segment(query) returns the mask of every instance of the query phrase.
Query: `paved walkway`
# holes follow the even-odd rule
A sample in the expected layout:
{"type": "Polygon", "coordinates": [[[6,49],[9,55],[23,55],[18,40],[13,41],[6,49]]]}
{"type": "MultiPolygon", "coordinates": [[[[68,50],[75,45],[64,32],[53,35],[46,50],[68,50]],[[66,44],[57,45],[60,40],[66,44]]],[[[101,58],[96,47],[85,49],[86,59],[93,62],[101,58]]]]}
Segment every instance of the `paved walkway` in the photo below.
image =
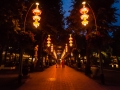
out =
{"type": "Polygon", "coordinates": [[[59,67],[61,68],[57,68],[54,66],[56,65],[52,66],[46,69],[42,72],[35,72],[30,74],[30,78],[28,79],[27,80],[22,86],[17,89],[18,90],[120,90],[120,87],[116,86],[115,88],[115,86],[111,86],[101,85],[90,78],[84,75],[84,73],[79,72],[67,66],[64,67],[66,68],[59,67]]]}

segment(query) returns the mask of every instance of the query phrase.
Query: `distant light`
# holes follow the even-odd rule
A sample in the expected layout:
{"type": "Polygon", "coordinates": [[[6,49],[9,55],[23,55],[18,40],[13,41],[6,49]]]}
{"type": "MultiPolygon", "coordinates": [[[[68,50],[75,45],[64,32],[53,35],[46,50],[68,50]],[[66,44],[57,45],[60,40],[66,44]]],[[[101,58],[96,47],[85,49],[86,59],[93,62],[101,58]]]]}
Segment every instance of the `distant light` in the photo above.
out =
{"type": "Polygon", "coordinates": [[[84,0],[82,3],[83,5],[87,3],[85,2],[84,0]]]}
{"type": "Polygon", "coordinates": [[[39,5],[38,1],[36,4],[37,5],[39,5]]]}

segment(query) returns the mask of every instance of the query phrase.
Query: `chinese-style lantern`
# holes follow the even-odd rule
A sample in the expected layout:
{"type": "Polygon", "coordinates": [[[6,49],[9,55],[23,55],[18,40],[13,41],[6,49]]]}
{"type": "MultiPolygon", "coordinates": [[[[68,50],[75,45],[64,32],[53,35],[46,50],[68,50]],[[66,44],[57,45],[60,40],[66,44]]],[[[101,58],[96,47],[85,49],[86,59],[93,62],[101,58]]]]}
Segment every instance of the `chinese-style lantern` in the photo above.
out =
{"type": "Polygon", "coordinates": [[[47,46],[50,47],[51,41],[50,35],[48,35],[47,42],[47,46]]]}
{"type": "Polygon", "coordinates": [[[34,14],[33,19],[34,20],[33,24],[36,28],[41,24],[37,21],[40,21],[41,17],[38,15],[41,15],[42,11],[38,8],[39,3],[36,3],[36,8],[32,10],[33,14],[34,14]]]}
{"type": "Polygon", "coordinates": [[[73,44],[73,39],[71,34],[70,35],[69,40],[69,44],[72,48],[73,44]]]}
{"type": "Polygon", "coordinates": [[[82,22],[81,22],[85,27],[88,23],[88,20],[87,20],[89,16],[87,13],[89,12],[89,8],[88,8],[85,6],[86,2],[81,3],[83,4],[83,8],[80,9],[80,13],[82,14],[80,18],[82,19],[82,22]]]}

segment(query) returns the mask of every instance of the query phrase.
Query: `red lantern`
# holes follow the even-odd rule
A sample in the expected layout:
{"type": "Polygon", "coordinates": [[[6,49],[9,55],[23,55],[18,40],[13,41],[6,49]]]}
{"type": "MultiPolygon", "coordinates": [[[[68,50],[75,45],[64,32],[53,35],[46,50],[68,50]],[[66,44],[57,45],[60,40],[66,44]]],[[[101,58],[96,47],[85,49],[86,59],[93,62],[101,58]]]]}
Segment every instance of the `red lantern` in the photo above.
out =
{"type": "Polygon", "coordinates": [[[89,8],[85,7],[84,7],[80,9],[80,13],[83,14],[85,14],[89,12],[89,8]]]}
{"type": "Polygon", "coordinates": [[[38,8],[36,8],[32,10],[33,14],[37,15],[41,15],[42,11],[38,8]]]}

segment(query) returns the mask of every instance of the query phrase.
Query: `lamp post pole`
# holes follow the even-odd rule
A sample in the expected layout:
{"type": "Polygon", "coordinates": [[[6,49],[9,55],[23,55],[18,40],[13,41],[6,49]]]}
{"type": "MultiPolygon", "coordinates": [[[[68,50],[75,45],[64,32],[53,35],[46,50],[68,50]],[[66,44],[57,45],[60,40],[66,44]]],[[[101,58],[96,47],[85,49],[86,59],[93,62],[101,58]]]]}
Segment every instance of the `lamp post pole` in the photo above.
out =
{"type": "MultiPolygon", "coordinates": [[[[22,59],[23,61],[23,49],[24,51],[22,44],[21,46],[20,50],[21,48],[20,55],[19,68],[18,82],[21,83],[22,82],[22,78],[23,74],[22,71],[23,63],[22,59]]],[[[34,9],[34,12],[35,16],[33,16],[33,20],[39,21],[40,19],[40,17],[38,15],[42,14],[41,13],[41,12],[38,8],[39,3],[36,3],[37,7],[36,5],[36,9],[34,9]],[[36,17],[37,15],[39,17],[36,17]]],[[[30,10],[34,4],[35,3],[32,3],[25,16],[23,29],[24,33],[25,31],[25,25],[26,27],[25,23],[26,25],[26,19],[28,14],[30,10]]],[[[35,27],[35,24],[37,24],[38,27],[39,25],[38,26],[39,23],[38,22],[34,24],[34,22],[33,24],[35,27]]]]}
{"type": "MultiPolygon", "coordinates": [[[[82,22],[82,23],[85,27],[87,23],[88,25],[88,21],[87,20],[89,16],[87,14],[88,11],[86,7],[85,6],[86,2],[84,1],[83,3],[82,1],[83,7],[84,8],[80,9],[80,13],[84,15],[81,16],[81,19],[85,22],[82,22]]],[[[102,64],[101,53],[101,47],[101,46],[97,48],[99,48],[98,51],[100,63],[100,71],[101,83],[104,84],[104,77],[102,64]]],[[[95,31],[96,33],[94,34],[97,34],[97,24],[95,15],[89,3],[87,3],[91,10],[93,15],[95,26],[95,31]]],[[[88,63],[86,64],[90,64],[90,60],[88,60],[89,58],[88,59],[89,55],[90,54],[87,54],[87,61],[88,63]]],[[[87,45],[87,53],[90,53],[89,51],[89,47],[87,45]]],[[[90,65],[86,65],[89,66],[89,70],[90,69],[90,65]]],[[[88,35],[90,32],[89,30],[88,35]]]]}

